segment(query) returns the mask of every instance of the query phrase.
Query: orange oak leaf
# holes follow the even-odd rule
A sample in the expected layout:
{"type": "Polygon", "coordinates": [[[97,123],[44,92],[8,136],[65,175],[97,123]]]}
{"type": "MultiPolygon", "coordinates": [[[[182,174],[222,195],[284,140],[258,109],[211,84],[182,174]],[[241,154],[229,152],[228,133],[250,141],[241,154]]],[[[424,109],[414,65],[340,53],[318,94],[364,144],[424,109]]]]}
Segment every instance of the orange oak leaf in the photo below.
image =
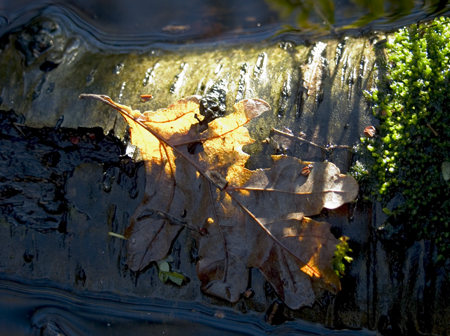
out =
{"type": "Polygon", "coordinates": [[[172,242],[183,227],[188,227],[196,240],[199,253],[197,272],[204,292],[235,302],[248,289],[248,268],[257,266],[289,307],[294,308],[313,304],[315,297],[313,284],[335,292],[340,290],[340,281],[330,265],[338,240],[330,233],[330,224],[305,217],[319,214],[323,208],[333,209],[353,200],[358,193],[358,185],[352,177],[341,174],[334,164],[327,162],[304,162],[296,158],[284,156],[273,156],[274,164],[271,169],[249,170],[244,167],[249,156],[241,148],[253,141],[244,125],[271,108],[265,101],[258,99],[246,99],[236,104],[234,113],[212,120],[205,128],[200,119],[200,97],[192,96],[181,100],[162,110],[142,113],[114,102],[108,96],[85,94],[79,97],[98,99],[119,111],[130,127],[132,143],[140,148],[145,164],[147,176],[144,200],[136,210],[125,233],[128,238],[128,264],[133,271],[143,270],[150,262],[164,258],[169,252],[172,242]],[[310,169],[310,174],[304,174],[305,166],[310,169]]]}

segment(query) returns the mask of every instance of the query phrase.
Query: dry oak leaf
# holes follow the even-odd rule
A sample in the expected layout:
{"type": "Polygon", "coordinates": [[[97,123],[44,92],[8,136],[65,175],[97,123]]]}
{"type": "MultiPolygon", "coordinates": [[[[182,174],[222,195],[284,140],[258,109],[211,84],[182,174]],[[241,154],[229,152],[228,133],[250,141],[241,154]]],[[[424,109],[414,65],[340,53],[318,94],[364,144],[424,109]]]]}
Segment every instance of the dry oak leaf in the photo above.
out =
{"type": "Polygon", "coordinates": [[[198,125],[200,96],[192,96],[181,100],[162,110],[142,113],[114,102],[107,96],[86,94],[79,97],[97,99],[118,110],[130,126],[132,143],[140,148],[145,162],[147,178],[144,200],[136,210],[125,233],[128,238],[128,264],[133,271],[143,270],[150,262],[164,258],[169,252],[172,242],[183,227],[189,227],[197,243],[199,258],[196,268],[204,292],[235,302],[247,290],[249,269],[257,266],[287,305],[293,309],[312,304],[315,299],[315,288],[320,287],[335,292],[340,290],[340,281],[332,269],[331,262],[338,240],[331,234],[329,223],[315,221],[306,217],[319,214],[323,208],[333,209],[353,200],[358,192],[357,182],[350,176],[342,175],[334,164],[327,162],[305,162],[288,156],[273,156],[274,166],[269,169],[249,170],[244,167],[249,155],[242,151],[242,147],[253,142],[244,125],[271,108],[265,101],[258,99],[245,99],[235,105],[235,112],[211,121],[205,131],[198,125]],[[307,165],[311,173],[305,177],[302,171],[307,165]]]}

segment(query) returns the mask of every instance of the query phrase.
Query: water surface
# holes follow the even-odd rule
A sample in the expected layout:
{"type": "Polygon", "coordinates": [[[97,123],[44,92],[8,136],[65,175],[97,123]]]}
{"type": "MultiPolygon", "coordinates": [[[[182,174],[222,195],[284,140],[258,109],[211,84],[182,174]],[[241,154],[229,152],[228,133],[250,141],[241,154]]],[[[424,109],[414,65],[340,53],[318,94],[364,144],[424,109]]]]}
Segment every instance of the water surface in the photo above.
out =
{"type": "Polygon", "coordinates": [[[328,0],[317,3],[313,0],[303,1],[271,0],[248,0],[243,7],[242,1],[232,0],[221,2],[202,0],[173,0],[164,2],[135,0],[125,1],[117,0],[111,1],[99,0],[94,2],[83,0],[61,1],[30,0],[10,1],[4,0],[0,7],[0,34],[17,29],[37,16],[56,16],[61,18],[94,44],[103,48],[125,51],[151,47],[163,43],[171,44],[224,43],[244,43],[277,39],[287,39],[299,42],[323,36],[339,37],[345,34],[359,35],[375,30],[391,30],[406,24],[430,19],[437,14],[445,14],[448,10],[447,1],[387,0],[370,1],[366,0],[328,0]]]}

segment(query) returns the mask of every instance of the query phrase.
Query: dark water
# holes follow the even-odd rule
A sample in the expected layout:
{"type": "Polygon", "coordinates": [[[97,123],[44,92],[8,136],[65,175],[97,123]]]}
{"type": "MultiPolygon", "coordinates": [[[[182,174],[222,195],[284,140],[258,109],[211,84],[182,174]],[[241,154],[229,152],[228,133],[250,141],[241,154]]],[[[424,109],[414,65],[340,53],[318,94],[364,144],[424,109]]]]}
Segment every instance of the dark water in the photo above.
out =
{"type": "Polygon", "coordinates": [[[377,29],[390,30],[410,23],[429,19],[437,15],[445,14],[448,10],[447,0],[434,0],[425,2],[414,0],[357,0],[326,0],[318,2],[313,0],[251,0],[245,1],[231,0],[220,2],[209,0],[196,0],[146,1],[138,0],[120,1],[99,0],[95,1],[75,0],[68,1],[22,0],[15,1],[1,0],[0,5],[0,36],[9,31],[19,29],[33,18],[39,16],[47,16],[58,17],[92,43],[102,48],[125,51],[157,46],[162,43],[168,44],[227,43],[241,43],[270,40],[282,38],[298,42],[322,36],[340,37],[344,34],[360,35],[377,29]]]}
{"type": "Polygon", "coordinates": [[[374,335],[370,332],[361,330],[353,331],[349,330],[333,331],[319,325],[302,321],[288,322],[279,327],[270,326],[259,316],[255,314],[244,315],[228,310],[218,310],[199,303],[153,299],[146,300],[105,294],[87,294],[77,295],[69,291],[56,288],[47,283],[20,284],[12,281],[0,280],[0,335],[56,335],[60,334],[67,335],[182,335],[187,336],[214,335],[259,335],[263,334],[278,335],[334,335],[339,336],[374,335]]]}

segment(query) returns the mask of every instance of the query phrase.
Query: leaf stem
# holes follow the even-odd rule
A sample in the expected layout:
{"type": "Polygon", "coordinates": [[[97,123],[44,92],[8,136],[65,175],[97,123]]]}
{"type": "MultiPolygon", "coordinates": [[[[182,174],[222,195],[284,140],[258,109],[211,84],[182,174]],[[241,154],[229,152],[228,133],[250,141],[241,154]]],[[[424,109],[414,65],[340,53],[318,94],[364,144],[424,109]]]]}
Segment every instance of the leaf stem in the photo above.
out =
{"type": "Polygon", "coordinates": [[[321,148],[321,149],[326,151],[327,149],[324,147],[307,140],[300,137],[295,136],[286,132],[279,130],[273,128],[272,130],[275,134],[276,133],[283,135],[287,137],[293,138],[307,143],[311,145],[316,147],[321,148]]]}
{"type": "Polygon", "coordinates": [[[325,151],[329,151],[333,149],[339,149],[346,148],[350,148],[350,146],[344,145],[332,145],[324,147],[312,142],[302,138],[286,132],[279,130],[273,128],[272,131],[275,133],[298,140],[305,142],[311,145],[319,148],[325,151]]]}
{"type": "Polygon", "coordinates": [[[148,209],[145,213],[138,218],[138,219],[142,219],[144,217],[150,217],[156,219],[164,219],[171,223],[173,225],[177,225],[186,227],[191,230],[195,231],[202,235],[204,235],[204,234],[201,230],[196,227],[169,214],[155,209],[148,209]]]}

